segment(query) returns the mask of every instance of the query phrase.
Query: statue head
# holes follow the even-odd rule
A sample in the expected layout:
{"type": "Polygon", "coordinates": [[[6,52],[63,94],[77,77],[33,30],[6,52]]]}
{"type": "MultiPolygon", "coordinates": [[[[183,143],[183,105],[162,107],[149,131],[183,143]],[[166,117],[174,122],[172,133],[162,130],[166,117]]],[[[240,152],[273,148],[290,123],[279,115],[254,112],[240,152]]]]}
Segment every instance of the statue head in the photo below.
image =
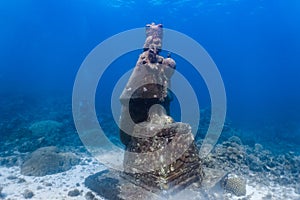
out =
{"type": "Polygon", "coordinates": [[[144,45],[144,50],[148,50],[150,47],[151,46],[153,47],[158,51],[156,52],[160,52],[162,47],[162,41],[163,33],[162,24],[156,24],[158,25],[154,24],[156,23],[146,24],[146,41],[144,45]]]}

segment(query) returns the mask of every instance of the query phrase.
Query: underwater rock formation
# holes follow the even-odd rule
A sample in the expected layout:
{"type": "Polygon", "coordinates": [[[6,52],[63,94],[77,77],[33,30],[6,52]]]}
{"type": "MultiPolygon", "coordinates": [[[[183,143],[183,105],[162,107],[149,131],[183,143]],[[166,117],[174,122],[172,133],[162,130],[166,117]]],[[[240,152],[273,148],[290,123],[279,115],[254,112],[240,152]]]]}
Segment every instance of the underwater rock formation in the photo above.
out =
{"type": "Polygon", "coordinates": [[[171,92],[169,91],[170,79],[175,69],[176,64],[174,60],[169,57],[165,58],[159,55],[162,47],[162,39],[163,33],[161,24],[157,25],[153,23],[146,26],[146,40],[143,48],[144,52],[140,55],[132,74],[120,98],[122,109],[120,120],[120,137],[122,142],[126,147],[126,151],[124,157],[124,162],[125,178],[132,180],[137,184],[151,191],[167,190],[171,192],[182,189],[187,186],[197,181],[201,183],[203,179],[204,175],[198,149],[195,144],[191,128],[187,123],[176,122],[169,116],[170,112],[170,103],[172,99],[171,92]]]}
{"type": "Polygon", "coordinates": [[[52,146],[48,147],[46,147],[40,148],[33,152],[24,162],[21,166],[21,174],[28,176],[43,176],[57,173],[69,170],[73,166],[79,163],[80,159],[72,153],[63,153],[59,151],[56,147],[52,146]]]}

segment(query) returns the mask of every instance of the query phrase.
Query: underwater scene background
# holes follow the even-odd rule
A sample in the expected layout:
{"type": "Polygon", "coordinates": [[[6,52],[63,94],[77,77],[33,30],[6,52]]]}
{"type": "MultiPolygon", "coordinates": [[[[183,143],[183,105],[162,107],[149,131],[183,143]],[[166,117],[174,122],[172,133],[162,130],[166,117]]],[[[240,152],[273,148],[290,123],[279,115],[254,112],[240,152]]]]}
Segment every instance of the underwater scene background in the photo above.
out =
{"type": "MultiPolygon", "coordinates": [[[[220,199],[237,199],[239,195],[249,199],[300,199],[300,79],[300,2],[296,0],[177,0],[173,1],[151,0],[147,1],[123,0],[76,0],[72,1],[58,0],[12,0],[0,2],[0,151],[0,198],[20,199],[25,198],[48,199],[62,198],[93,199],[93,195],[82,182],[85,177],[84,173],[94,173],[105,167],[89,155],[78,136],[73,120],[72,111],[72,92],[76,74],[87,55],[101,42],[114,35],[130,29],[143,27],[150,22],[162,23],[165,28],[172,29],[185,34],[201,44],[215,62],[224,82],[227,100],[227,109],[226,120],[222,134],[210,157],[203,161],[205,166],[230,172],[234,171],[247,182],[247,193],[243,195],[230,187],[224,190],[230,192],[220,199]],[[44,150],[51,154],[51,159],[30,161],[33,152],[44,147],[51,148],[44,150]],[[31,171],[29,165],[37,170],[37,163],[53,162],[53,152],[64,155],[58,158],[59,167],[42,166],[40,171],[31,171]],[[49,187],[58,192],[51,193],[49,187]]],[[[119,130],[110,110],[113,88],[123,74],[134,67],[142,49],[141,45],[141,49],[122,55],[110,65],[101,78],[96,95],[96,107],[98,120],[108,138],[118,146],[123,147],[119,139],[119,130]]],[[[189,62],[177,54],[171,55],[177,64],[177,70],[185,76],[195,90],[200,105],[201,115],[199,128],[195,136],[196,142],[200,146],[206,133],[210,116],[210,97],[204,81],[189,62]]],[[[179,104],[176,98],[171,104],[171,115],[177,122],[180,118],[179,104]]],[[[202,192],[198,198],[215,199],[220,198],[209,194],[204,198],[202,192]]],[[[185,194],[181,199],[193,199],[185,194]]]]}

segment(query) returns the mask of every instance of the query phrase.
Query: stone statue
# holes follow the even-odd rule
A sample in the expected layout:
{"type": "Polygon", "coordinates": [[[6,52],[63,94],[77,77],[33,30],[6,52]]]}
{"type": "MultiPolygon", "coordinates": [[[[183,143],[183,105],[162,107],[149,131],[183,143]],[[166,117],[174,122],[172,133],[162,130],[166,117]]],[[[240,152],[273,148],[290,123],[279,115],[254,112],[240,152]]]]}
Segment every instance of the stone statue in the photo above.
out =
{"type": "Polygon", "coordinates": [[[165,59],[159,55],[162,45],[162,39],[163,33],[161,24],[155,25],[154,23],[146,26],[146,35],[147,37],[143,48],[144,52],[140,55],[133,72],[120,98],[120,100],[123,106],[122,109],[120,124],[121,129],[120,136],[122,143],[127,146],[131,137],[128,133],[133,133],[133,126],[138,123],[148,120],[148,116],[149,110],[153,105],[158,104],[164,108],[167,114],[169,114],[169,105],[172,98],[168,90],[170,79],[174,71],[176,64],[174,60],[170,58],[165,59]],[[130,123],[131,119],[134,123],[130,123]]]}
{"type": "Polygon", "coordinates": [[[172,100],[172,96],[169,90],[171,76],[173,75],[176,65],[175,61],[169,56],[165,58],[159,55],[162,48],[163,29],[161,24],[157,25],[153,23],[146,26],[146,40],[143,47],[143,53],[140,55],[132,74],[123,92],[120,97],[122,108],[120,120],[120,138],[126,149],[123,162],[126,177],[132,180],[137,184],[151,191],[172,190],[179,190],[195,182],[202,182],[204,175],[198,150],[196,147],[190,125],[179,122],[175,122],[170,116],[170,103],[172,100]]]}

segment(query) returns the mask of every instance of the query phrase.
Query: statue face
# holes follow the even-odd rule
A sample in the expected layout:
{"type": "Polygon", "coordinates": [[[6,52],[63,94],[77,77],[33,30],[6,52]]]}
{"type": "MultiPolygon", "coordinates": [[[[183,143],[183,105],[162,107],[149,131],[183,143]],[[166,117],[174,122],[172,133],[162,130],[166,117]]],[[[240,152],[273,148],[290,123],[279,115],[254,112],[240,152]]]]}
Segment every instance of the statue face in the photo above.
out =
{"type": "Polygon", "coordinates": [[[157,38],[162,39],[163,35],[163,28],[162,30],[163,25],[161,24],[157,24],[157,25],[154,23],[150,23],[152,24],[147,24],[146,27],[146,37],[152,36],[153,38],[157,38]]]}

